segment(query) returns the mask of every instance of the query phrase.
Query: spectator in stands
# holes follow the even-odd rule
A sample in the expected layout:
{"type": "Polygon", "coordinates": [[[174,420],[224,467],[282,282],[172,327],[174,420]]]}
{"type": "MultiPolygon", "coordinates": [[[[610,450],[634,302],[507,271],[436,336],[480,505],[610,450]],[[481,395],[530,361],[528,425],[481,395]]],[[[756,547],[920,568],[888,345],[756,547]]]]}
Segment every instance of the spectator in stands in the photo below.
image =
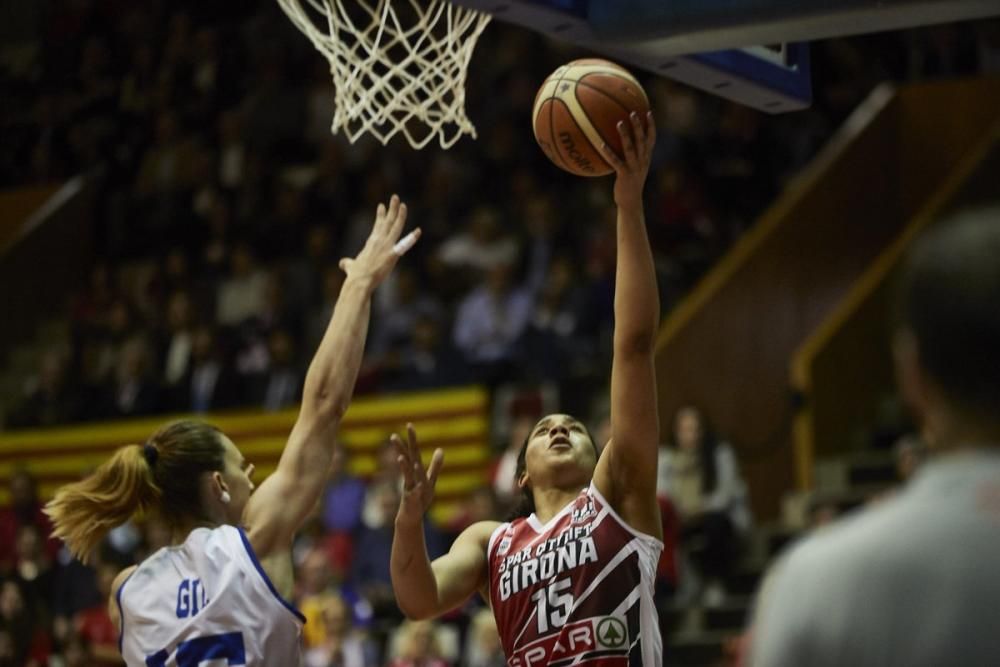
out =
{"type": "Polygon", "coordinates": [[[412,340],[414,327],[419,318],[440,319],[444,316],[443,306],[433,293],[429,293],[422,289],[415,271],[410,265],[393,277],[376,296],[377,317],[372,336],[371,346],[373,355],[383,354],[390,349],[406,347],[412,340]]]}
{"type": "Polygon", "coordinates": [[[113,380],[107,387],[108,414],[117,417],[142,416],[152,414],[159,408],[158,385],[153,381],[148,370],[148,353],[146,340],[137,337],[124,345],[118,362],[118,366],[113,380]]]}
{"type": "Polygon", "coordinates": [[[493,488],[500,503],[508,508],[518,501],[522,494],[521,490],[517,484],[517,462],[520,451],[539,417],[535,414],[519,414],[512,419],[508,432],[508,445],[497,461],[492,476],[493,488]]]}
{"type": "Polygon", "coordinates": [[[469,626],[463,665],[467,667],[505,667],[507,663],[500,641],[495,619],[491,610],[487,609],[480,609],[473,616],[469,626]]]}
{"type": "Polygon", "coordinates": [[[184,379],[189,377],[193,356],[193,345],[196,326],[191,299],[186,291],[178,291],[171,294],[167,302],[165,328],[160,336],[158,357],[161,371],[161,382],[164,393],[163,402],[168,411],[182,409],[185,390],[183,383],[184,379]]]}
{"type": "MultiPolygon", "coordinates": [[[[390,482],[381,482],[370,488],[369,493],[377,506],[379,523],[366,525],[359,532],[355,553],[363,556],[354,559],[352,580],[357,588],[372,606],[376,620],[398,620],[403,617],[397,606],[391,583],[390,562],[395,516],[400,500],[399,482],[395,478],[390,482]]],[[[429,521],[425,523],[425,536],[428,552],[432,558],[443,553],[440,535],[429,521]]],[[[398,472],[398,465],[393,457],[392,464],[398,472]]]]}
{"type": "Polygon", "coordinates": [[[526,356],[532,360],[532,367],[537,369],[543,379],[561,380],[569,378],[578,359],[589,359],[593,353],[594,340],[580,335],[579,328],[584,316],[584,293],[578,282],[572,262],[567,256],[559,256],[552,261],[537,296],[525,337],[526,356]]]}
{"type": "Polygon", "coordinates": [[[896,471],[899,481],[904,484],[914,477],[920,467],[927,458],[927,448],[923,441],[916,435],[910,434],[899,439],[894,447],[894,452],[896,471]]]}
{"type": "Polygon", "coordinates": [[[442,658],[440,644],[436,634],[437,626],[435,622],[427,620],[423,621],[405,620],[399,629],[398,645],[397,651],[388,664],[388,667],[449,667],[449,663],[442,658]]]}
{"type": "Polygon", "coordinates": [[[735,454],[729,445],[718,440],[712,432],[700,410],[692,406],[684,406],[675,413],[669,445],[660,449],[658,480],[658,493],[667,495],[675,507],[682,524],[681,533],[682,543],[703,578],[702,599],[707,604],[720,604],[725,598],[725,580],[729,576],[736,555],[739,535],[749,528],[750,519],[745,486],[740,476],[735,454]]]}
{"type": "Polygon", "coordinates": [[[258,267],[253,250],[247,242],[240,242],[234,247],[230,261],[230,275],[218,285],[216,300],[216,322],[223,326],[235,326],[254,316],[259,316],[264,307],[268,278],[267,273],[258,267]]]}
{"type": "Polygon", "coordinates": [[[10,415],[9,420],[12,426],[26,427],[33,426],[49,426],[73,421],[79,418],[84,407],[69,380],[67,364],[61,351],[49,350],[42,358],[37,375],[31,381],[20,404],[10,415]]]}
{"type": "Polygon", "coordinates": [[[52,524],[43,511],[43,505],[39,500],[35,478],[26,469],[15,467],[11,473],[8,482],[9,506],[0,509],[0,575],[8,574],[17,570],[20,564],[16,547],[19,534],[24,527],[32,526],[38,530],[38,535],[43,545],[44,557],[51,562],[59,551],[59,542],[51,538],[52,524]]]}
{"type": "Polygon", "coordinates": [[[193,360],[189,376],[185,381],[187,395],[184,402],[186,409],[199,413],[226,408],[235,404],[238,398],[238,390],[234,373],[225,361],[214,331],[208,327],[201,327],[195,333],[192,352],[193,360]]]}
{"type": "Polygon", "coordinates": [[[496,209],[484,206],[476,209],[471,215],[465,231],[450,238],[442,244],[438,252],[439,259],[446,265],[454,268],[471,270],[481,275],[488,273],[497,266],[511,266],[518,260],[519,248],[516,240],[503,230],[499,213],[496,209]]]}
{"type": "Polygon", "coordinates": [[[109,615],[107,601],[111,592],[112,583],[119,570],[118,565],[110,562],[99,562],[96,568],[98,588],[101,602],[76,614],[73,621],[75,632],[89,645],[95,667],[116,667],[121,664],[121,657],[118,648],[118,632],[109,615]]]}
{"type": "Polygon", "coordinates": [[[390,349],[382,362],[381,370],[386,377],[380,386],[386,390],[401,391],[446,387],[470,383],[476,380],[462,357],[450,342],[439,318],[429,314],[420,314],[415,318],[408,343],[395,350],[390,349]]]}
{"type": "Polygon", "coordinates": [[[16,555],[16,567],[13,574],[24,585],[22,589],[28,606],[46,615],[51,609],[51,601],[53,597],[55,580],[54,564],[52,559],[45,551],[45,542],[38,527],[34,524],[25,524],[18,531],[15,549],[16,555]]]}
{"type": "MultiPolygon", "coordinates": [[[[29,606],[22,583],[14,578],[0,579],[0,631],[7,632],[11,643],[9,652],[13,659],[8,664],[13,666],[40,667],[46,664],[50,646],[45,629],[38,624],[37,610],[29,606]]],[[[4,648],[0,646],[0,656],[4,648]]]]}
{"type": "Polygon", "coordinates": [[[485,282],[475,289],[459,304],[455,319],[453,337],[455,344],[469,364],[473,366],[476,376],[493,384],[512,376],[517,353],[516,345],[527,327],[533,306],[532,295],[526,289],[516,286],[514,280],[514,266],[500,263],[489,269],[485,282]]]}
{"type": "Polygon", "coordinates": [[[348,451],[342,443],[336,449],[332,458],[329,479],[329,483],[323,503],[323,524],[328,533],[352,536],[361,527],[361,516],[365,498],[366,488],[364,482],[351,474],[348,469],[348,451]]]}
{"type": "Polygon", "coordinates": [[[377,652],[372,643],[354,629],[351,612],[347,604],[341,596],[335,593],[328,593],[320,600],[323,629],[322,638],[311,648],[305,652],[304,659],[305,667],[375,667],[378,663],[377,652]]]}
{"type": "Polygon", "coordinates": [[[293,406],[297,404],[304,374],[298,366],[296,357],[293,337],[288,331],[280,329],[273,332],[269,338],[269,368],[264,379],[262,400],[258,403],[269,411],[275,411],[293,406]]]}

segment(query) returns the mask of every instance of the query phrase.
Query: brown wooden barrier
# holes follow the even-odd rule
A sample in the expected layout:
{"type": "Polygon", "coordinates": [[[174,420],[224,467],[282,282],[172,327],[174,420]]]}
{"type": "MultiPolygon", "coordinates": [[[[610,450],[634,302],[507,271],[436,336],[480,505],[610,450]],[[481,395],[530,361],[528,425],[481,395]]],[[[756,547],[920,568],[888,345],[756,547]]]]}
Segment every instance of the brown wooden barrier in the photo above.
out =
{"type": "Polygon", "coordinates": [[[964,160],[906,228],[857,281],[842,301],[795,353],[792,368],[792,383],[807,399],[795,422],[795,449],[797,478],[800,487],[809,488],[815,459],[867,446],[865,434],[876,419],[879,406],[894,390],[890,343],[891,337],[890,311],[894,273],[905,251],[920,232],[952,211],[987,201],[996,202],[1000,197],[998,188],[1000,169],[1000,127],[999,123],[964,160]]]}
{"type": "Polygon", "coordinates": [[[658,341],[657,360],[660,414],[665,436],[676,407],[689,402],[700,405],[738,451],[758,515],[775,516],[783,493],[792,487],[794,478],[791,434],[793,393],[788,380],[791,355],[836,306],[859,276],[898,233],[1000,113],[1000,83],[996,79],[916,85],[899,92],[879,87],[845,124],[830,143],[743,238],[665,321],[658,341]]]}

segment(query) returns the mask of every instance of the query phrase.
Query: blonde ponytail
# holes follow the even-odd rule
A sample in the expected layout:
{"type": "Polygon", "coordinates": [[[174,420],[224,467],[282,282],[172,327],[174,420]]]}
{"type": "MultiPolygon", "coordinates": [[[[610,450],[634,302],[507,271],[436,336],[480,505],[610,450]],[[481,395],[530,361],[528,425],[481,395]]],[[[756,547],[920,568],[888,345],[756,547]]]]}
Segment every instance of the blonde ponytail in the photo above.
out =
{"type": "Polygon", "coordinates": [[[154,480],[153,473],[140,445],[128,445],[117,450],[111,458],[85,479],[61,488],[45,508],[45,513],[53,520],[55,536],[63,540],[71,552],[86,563],[93,551],[111,530],[125,522],[138,511],[145,511],[158,506],[162,493],[154,480]]]}

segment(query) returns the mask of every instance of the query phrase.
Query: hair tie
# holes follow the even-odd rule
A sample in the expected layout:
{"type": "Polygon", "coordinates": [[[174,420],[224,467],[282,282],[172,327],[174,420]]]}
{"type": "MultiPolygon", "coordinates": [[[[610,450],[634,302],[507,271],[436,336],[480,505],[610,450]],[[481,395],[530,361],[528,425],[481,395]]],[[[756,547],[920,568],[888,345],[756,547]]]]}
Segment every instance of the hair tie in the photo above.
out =
{"type": "Polygon", "coordinates": [[[158,450],[154,445],[147,441],[143,446],[143,454],[145,459],[150,467],[153,467],[156,463],[159,454],[158,450]]]}

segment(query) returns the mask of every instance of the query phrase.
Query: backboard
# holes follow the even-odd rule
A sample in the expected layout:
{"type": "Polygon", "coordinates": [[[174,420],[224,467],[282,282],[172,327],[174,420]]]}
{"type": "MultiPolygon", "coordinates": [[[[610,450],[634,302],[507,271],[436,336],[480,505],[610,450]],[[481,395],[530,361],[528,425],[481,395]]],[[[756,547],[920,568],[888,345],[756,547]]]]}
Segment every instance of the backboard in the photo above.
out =
{"type": "Polygon", "coordinates": [[[622,63],[653,72],[770,113],[791,111],[808,107],[812,99],[808,41],[830,37],[977,18],[1000,14],[999,0],[451,0],[458,4],[493,14],[496,19],[514,23],[594,50],[622,63]]]}

